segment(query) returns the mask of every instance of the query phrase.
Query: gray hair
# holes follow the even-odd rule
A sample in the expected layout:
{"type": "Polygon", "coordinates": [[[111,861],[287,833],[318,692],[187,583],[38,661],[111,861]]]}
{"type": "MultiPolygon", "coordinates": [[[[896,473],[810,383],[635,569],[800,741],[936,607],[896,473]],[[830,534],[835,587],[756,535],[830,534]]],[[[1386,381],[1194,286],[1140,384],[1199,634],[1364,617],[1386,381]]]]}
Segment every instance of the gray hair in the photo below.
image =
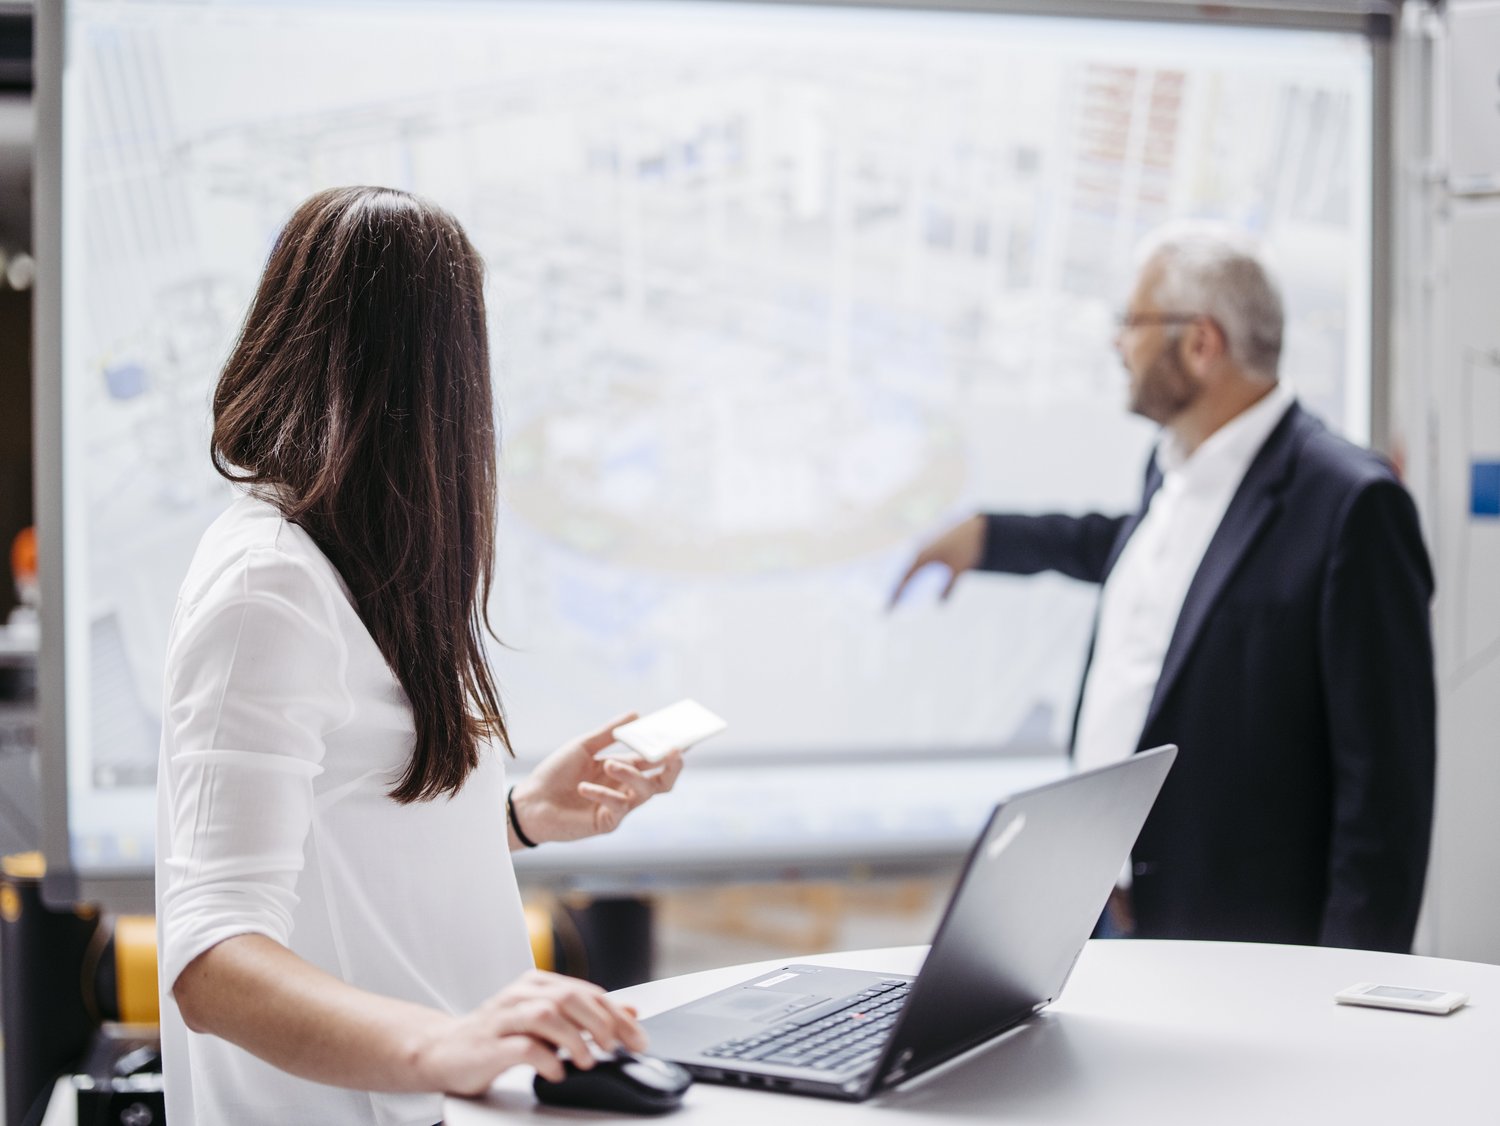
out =
{"type": "Polygon", "coordinates": [[[1225,335],[1230,356],[1246,371],[1272,381],[1276,380],[1283,336],[1284,314],[1280,292],[1263,261],[1255,242],[1231,227],[1211,222],[1173,223],[1153,233],[1142,246],[1140,262],[1160,264],[1160,272],[1152,298],[1165,311],[1206,315],[1216,321],[1225,335]]]}

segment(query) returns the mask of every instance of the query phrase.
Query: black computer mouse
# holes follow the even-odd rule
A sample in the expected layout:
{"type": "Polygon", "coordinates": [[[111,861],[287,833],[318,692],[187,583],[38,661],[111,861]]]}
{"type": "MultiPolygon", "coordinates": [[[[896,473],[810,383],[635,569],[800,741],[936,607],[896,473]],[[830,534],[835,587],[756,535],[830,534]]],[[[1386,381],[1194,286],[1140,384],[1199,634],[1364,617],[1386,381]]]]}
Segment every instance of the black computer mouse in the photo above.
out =
{"type": "Polygon", "coordinates": [[[547,1104],[646,1114],[662,1113],[676,1108],[693,1080],[687,1070],[673,1062],[621,1050],[612,1057],[597,1061],[592,1069],[582,1071],[570,1061],[565,1062],[566,1073],[562,1081],[552,1082],[538,1075],[532,1084],[537,1098],[547,1104]]]}

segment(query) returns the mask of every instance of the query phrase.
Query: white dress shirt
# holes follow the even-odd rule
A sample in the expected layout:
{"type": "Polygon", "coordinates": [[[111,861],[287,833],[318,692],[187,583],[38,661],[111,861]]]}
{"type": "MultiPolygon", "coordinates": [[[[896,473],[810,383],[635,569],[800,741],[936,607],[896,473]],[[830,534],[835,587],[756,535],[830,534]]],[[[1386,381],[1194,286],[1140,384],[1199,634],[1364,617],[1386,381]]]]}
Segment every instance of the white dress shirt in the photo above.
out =
{"type": "Polygon", "coordinates": [[[1294,401],[1292,390],[1278,382],[1268,394],[1213,433],[1188,457],[1172,434],[1164,431],[1156,456],[1163,480],[1103,586],[1093,657],[1084,685],[1074,750],[1076,767],[1084,769],[1121,761],[1135,752],[1186,594],[1220,522],[1256,454],[1294,401]]]}
{"type": "Polygon", "coordinates": [[[490,750],[457,796],[401,806],[387,795],[414,747],[413,718],[404,694],[357,614],[340,576],[303,529],[285,521],[274,507],[248,496],[238,501],[205,533],[180,592],[169,639],[158,788],[157,911],[162,1036],[168,1117],[173,1126],[289,1126],[318,1123],[430,1126],[442,1117],[440,1096],[360,1092],[316,1084],[285,1073],[217,1037],[188,1031],[173,1000],[172,987],[189,961],[236,934],[263,934],[354,987],[456,1013],[468,1011],[531,967],[531,956],[504,824],[505,769],[500,754],[490,750]]]}

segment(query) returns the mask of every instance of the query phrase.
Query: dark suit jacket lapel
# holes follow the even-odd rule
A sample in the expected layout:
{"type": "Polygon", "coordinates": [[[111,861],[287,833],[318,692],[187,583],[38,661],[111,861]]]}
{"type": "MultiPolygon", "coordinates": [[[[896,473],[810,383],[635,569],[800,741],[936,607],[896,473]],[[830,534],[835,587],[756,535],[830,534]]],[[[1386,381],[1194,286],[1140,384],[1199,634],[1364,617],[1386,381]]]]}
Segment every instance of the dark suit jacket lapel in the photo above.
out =
{"type": "Polygon", "coordinates": [[[1193,646],[1219,596],[1264,527],[1280,508],[1282,493],[1294,467],[1296,455],[1309,433],[1320,424],[1294,402],[1256,455],[1209,544],[1202,561],[1187,591],[1143,727],[1148,730],[1188,659],[1193,646]]]}

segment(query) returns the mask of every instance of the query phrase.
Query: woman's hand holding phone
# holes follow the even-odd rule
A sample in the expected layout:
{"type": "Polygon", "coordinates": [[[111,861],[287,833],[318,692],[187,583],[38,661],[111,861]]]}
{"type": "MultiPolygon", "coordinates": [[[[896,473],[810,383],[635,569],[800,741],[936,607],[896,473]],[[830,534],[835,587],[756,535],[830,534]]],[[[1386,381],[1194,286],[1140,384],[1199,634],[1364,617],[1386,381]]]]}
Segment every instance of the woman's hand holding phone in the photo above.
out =
{"type": "Polygon", "coordinates": [[[615,729],[638,718],[629,712],[557,749],[540,763],[514,789],[512,797],[513,811],[528,837],[535,842],[576,840],[613,831],[630,812],[652,798],[672,789],[683,766],[682,751],[674,750],[655,761],[640,755],[599,757],[600,753],[613,744],[615,729]]]}

